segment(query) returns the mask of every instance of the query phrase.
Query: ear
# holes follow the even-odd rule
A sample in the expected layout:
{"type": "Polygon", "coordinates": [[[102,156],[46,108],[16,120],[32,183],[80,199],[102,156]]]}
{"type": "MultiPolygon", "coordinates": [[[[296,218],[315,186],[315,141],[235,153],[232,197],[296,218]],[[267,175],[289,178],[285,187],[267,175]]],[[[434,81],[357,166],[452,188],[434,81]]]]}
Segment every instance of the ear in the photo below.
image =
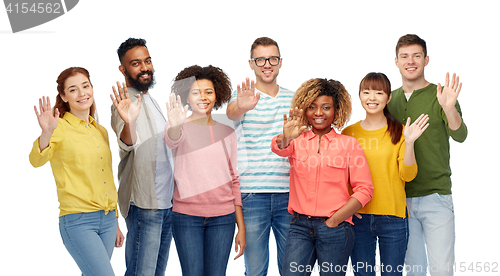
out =
{"type": "Polygon", "coordinates": [[[254,62],[250,59],[248,60],[249,64],[250,67],[252,71],[253,70],[254,70],[253,66],[254,62]]]}
{"type": "Polygon", "coordinates": [[[395,64],[398,68],[398,59],[396,56],[395,60],[395,64]]]}
{"type": "Polygon", "coordinates": [[[62,94],[60,94],[60,96],[63,101],[63,102],[67,103],[68,101],[66,96],[62,94]]]}
{"type": "Polygon", "coordinates": [[[428,66],[427,65],[429,62],[429,56],[426,56],[425,58],[425,62],[424,66],[428,66]]]}
{"type": "Polygon", "coordinates": [[[392,92],[389,96],[387,103],[387,104],[391,101],[392,97],[392,92]]]}
{"type": "Polygon", "coordinates": [[[126,70],[124,66],[122,65],[121,64],[118,68],[119,70],[123,75],[124,76],[126,77],[125,72],[126,70]]]}
{"type": "Polygon", "coordinates": [[[279,67],[277,68],[281,68],[283,60],[283,58],[280,58],[279,67]]]}

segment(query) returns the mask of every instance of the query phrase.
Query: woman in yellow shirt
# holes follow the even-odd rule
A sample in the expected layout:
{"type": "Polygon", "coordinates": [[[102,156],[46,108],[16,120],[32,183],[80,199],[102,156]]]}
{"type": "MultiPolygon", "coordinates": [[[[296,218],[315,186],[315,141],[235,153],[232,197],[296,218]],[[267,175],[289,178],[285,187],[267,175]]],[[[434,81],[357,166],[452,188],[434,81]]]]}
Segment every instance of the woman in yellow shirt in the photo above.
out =
{"type": "Polygon", "coordinates": [[[417,166],[414,153],[414,143],[427,127],[428,116],[423,114],[410,126],[410,118],[405,127],[388,112],[387,104],[391,99],[391,87],[388,78],[383,73],[368,73],[360,83],[359,94],[361,103],[366,112],[366,118],[344,129],[342,133],[356,138],[365,153],[372,177],[374,189],[372,200],[358,211],[359,215],[353,218],[355,237],[355,243],[351,255],[351,261],[355,275],[375,275],[375,271],[380,271],[382,275],[402,275],[408,239],[408,224],[406,214],[406,205],[405,182],[413,180],[417,173],[417,166]],[[375,259],[377,239],[379,244],[380,258],[380,265],[376,267],[375,259]]]}
{"type": "Polygon", "coordinates": [[[114,246],[121,247],[124,239],[117,222],[117,193],[113,178],[111,154],[108,137],[106,129],[97,123],[95,115],[95,106],[92,86],[87,69],[79,67],[73,67],[65,70],[60,74],[57,80],[58,93],[55,106],[52,112],[49,97],[42,97],[39,101],[40,112],[34,108],[42,132],[39,138],[35,140],[29,157],[31,164],[35,167],[41,166],[50,161],[57,188],[58,198],[60,205],[59,227],[63,243],[85,276],[96,275],[114,275],[110,262],[114,246]]]}

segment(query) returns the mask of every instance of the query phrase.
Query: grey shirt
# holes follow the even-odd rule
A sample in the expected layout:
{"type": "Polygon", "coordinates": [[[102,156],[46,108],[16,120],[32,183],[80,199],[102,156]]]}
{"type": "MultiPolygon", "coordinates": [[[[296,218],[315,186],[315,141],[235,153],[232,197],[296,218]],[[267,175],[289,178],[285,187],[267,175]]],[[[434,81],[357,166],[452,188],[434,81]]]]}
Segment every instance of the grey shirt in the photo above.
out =
{"type": "Polygon", "coordinates": [[[129,86],[128,91],[131,99],[136,103],[139,92],[144,100],[136,124],[137,140],[134,145],[127,145],[121,141],[120,137],[124,126],[124,122],[120,117],[115,107],[111,106],[112,115],[111,122],[112,127],[116,134],[118,143],[120,148],[120,161],[118,169],[118,178],[119,182],[118,197],[118,202],[121,214],[125,217],[127,217],[131,202],[139,208],[148,209],[166,209],[171,208],[171,204],[174,183],[172,166],[173,162],[170,150],[166,148],[163,139],[164,128],[159,126],[165,125],[165,120],[157,103],[149,94],[144,94],[129,86]],[[162,121],[157,122],[158,119],[162,121]]]}

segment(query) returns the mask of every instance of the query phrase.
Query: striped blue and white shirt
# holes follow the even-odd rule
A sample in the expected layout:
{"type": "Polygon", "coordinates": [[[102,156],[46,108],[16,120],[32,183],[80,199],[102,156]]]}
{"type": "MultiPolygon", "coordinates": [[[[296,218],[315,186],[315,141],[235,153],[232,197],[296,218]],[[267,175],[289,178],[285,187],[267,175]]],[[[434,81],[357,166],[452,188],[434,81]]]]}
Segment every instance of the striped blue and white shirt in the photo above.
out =
{"type": "MultiPolygon", "coordinates": [[[[248,112],[238,121],[234,122],[236,132],[238,139],[238,170],[240,174],[239,180],[242,193],[276,193],[289,191],[290,167],[288,159],[278,156],[271,151],[271,140],[276,135],[282,133],[283,129],[283,113],[289,114],[291,102],[294,92],[279,86],[279,91],[275,98],[261,92],[261,96],[256,107],[248,112]]],[[[236,90],[232,96],[230,102],[236,101],[237,95],[236,90]]]]}

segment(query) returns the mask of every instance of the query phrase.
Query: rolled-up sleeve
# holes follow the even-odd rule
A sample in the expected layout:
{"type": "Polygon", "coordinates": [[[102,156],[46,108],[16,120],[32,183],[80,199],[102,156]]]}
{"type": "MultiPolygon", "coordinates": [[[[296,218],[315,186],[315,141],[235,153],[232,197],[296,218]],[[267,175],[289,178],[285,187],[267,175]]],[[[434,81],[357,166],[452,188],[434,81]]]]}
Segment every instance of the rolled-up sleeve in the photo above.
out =
{"type": "MultiPolygon", "coordinates": [[[[370,171],[364,152],[361,147],[358,146],[353,148],[350,158],[349,163],[349,178],[353,193],[351,196],[357,199],[362,205],[364,207],[372,198],[374,188],[370,171]]],[[[358,142],[354,139],[356,144],[358,142]]]]}

